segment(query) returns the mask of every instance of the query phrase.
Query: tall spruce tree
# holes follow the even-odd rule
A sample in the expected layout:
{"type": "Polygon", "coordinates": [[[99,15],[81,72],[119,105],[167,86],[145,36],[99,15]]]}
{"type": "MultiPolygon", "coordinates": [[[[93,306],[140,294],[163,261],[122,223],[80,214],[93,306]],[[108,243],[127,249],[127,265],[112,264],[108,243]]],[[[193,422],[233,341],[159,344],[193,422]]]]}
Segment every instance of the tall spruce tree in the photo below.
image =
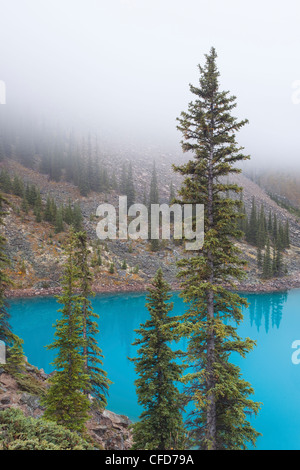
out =
{"type": "Polygon", "coordinates": [[[53,363],[56,369],[54,375],[49,378],[50,387],[44,400],[45,410],[44,417],[57,423],[62,425],[71,430],[80,432],[84,431],[85,425],[88,418],[89,400],[83,392],[87,389],[89,378],[84,368],[85,362],[84,356],[82,352],[86,343],[82,333],[83,329],[82,302],[81,296],[76,291],[76,287],[79,273],[75,257],[76,243],[74,233],[71,232],[66,251],[67,258],[64,270],[64,276],[62,282],[62,293],[58,298],[58,302],[63,306],[59,311],[62,317],[56,321],[55,341],[47,348],[57,350],[57,355],[53,363]]]}
{"type": "Polygon", "coordinates": [[[205,67],[199,66],[200,73],[199,88],[190,84],[190,90],[197,98],[189,104],[187,113],[182,111],[178,128],[183,134],[182,148],[184,152],[192,151],[195,158],[180,166],[174,166],[175,170],[182,174],[185,178],[179,194],[182,203],[195,203],[204,204],[205,212],[204,224],[205,236],[203,248],[187,258],[179,262],[182,285],[182,297],[189,307],[183,315],[177,331],[189,338],[187,350],[188,361],[193,365],[193,371],[186,376],[188,397],[196,404],[187,423],[190,429],[194,445],[201,449],[213,450],[232,449],[245,449],[249,443],[254,445],[258,434],[247,419],[247,412],[257,413],[260,406],[248,397],[253,393],[252,387],[242,378],[239,367],[230,362],[230,353],[234,351],[244,357],[254,346],[254,342],[248,338],[244,340],[239,337],[235,325],[240,323],[243,317],[241,308],[247,305],[246,299],[229,289],[235,280],[243,277],[241,254],[233,242],[233,238],[240,237],[241,233],[237,228],[238,211],[241,204],[240,198],[232,199],[226,195],[240,192],[241,188],[236,184],[224,181],[224,177],[240,171],[235,165],[240,161],[248,158],[237,145],[235,135],[248,121],[238,121],[231,113],[236,105],[234,96],[230,96],[228,91],[220,91],[218,80],[219,74],[216,64],[216,52],[213,47],[206,57],[205,67]]]}
{"type": "Polygon", "coordinates": [[[169,293],[170,287],[163,278],[162,270],[158,269],[148,294],[146,304],[151,317],[136,331],[140,337],[132,344],[139,346],[138,357],[133,359],[138,377],[135,383],[138,396],[138,401],[144,409],[138,422],[134,426],[133,431],[134,449],[157,450],[184,449],[185,433],[181,416],[182,407],[181,396],[176,386],[182,373],[182,366],[177,362],[177,352],[172,350],[169,343],[175,338],[170,326],[174,319],[169,314],[174,306],[169,301],[171,297],[169,293]]]}
{"type": "Polygon", "coordinates": [[[76,258],[79,271],[78,275],[79,279],[78,285],[78,289],[81,299],[80,299],[82,311],[83,325],[83,331],[82,331],[84,342],[83,350],[84,362],[84,368],[85,372],[88,376],[87,388],[83,391],[86,395],[91,394],[101,408],[105,408],[107,401],[106,396],[111,382],[107,378],[107,373],[102,369],[103,361],[103,355],[101,350],[97,344],[96,336],[99,332],[98,326],[96,320],[100,317],[93,310],[90,297],[94,295],[91,287],[92,279],[92,275],[88,261],[88,255],[87,236],[86,232],[78,232],[76,235],[76,258]]]}

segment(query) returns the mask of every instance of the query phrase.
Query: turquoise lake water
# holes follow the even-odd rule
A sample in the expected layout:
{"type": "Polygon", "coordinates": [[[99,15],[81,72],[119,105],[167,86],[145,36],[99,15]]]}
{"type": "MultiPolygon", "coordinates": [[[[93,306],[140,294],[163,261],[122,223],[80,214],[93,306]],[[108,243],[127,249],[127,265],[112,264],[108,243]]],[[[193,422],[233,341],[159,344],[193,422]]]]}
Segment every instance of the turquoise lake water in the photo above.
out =
{"type": "MultiPolygon", "coordinates": [[[[244,359],[236,358],[235,362],[240,366],[245,379],[250,382],[255,390],[255,399],[263,404],[260,414],[253,422],[256,429],[264,435],[257,441],[257,449],[300,450],[300,367],[292,359],[297,359],[297,349],[292,348],[293,343],[298,340],[300,350],[300,290],[293,290],[285,293],[251,294],[244,295],[250,304],[249,308],[244,311],[244,321],[239,327],[239,332],[242,337],[249,337],[257,341],[257,347],[244,359]]],[[[113,383],[108,401],[108,409],[128,416],[133,420],[137,419],[141,411],[137,403],[134,384],[135,377],[134,364],[127,359],[135,356],[135,349],[131,344],[136,336],[134,330],[148,318],[148,312],[145,307],[145,294],[119,294],[117,295],[98,295],[93,300],[93,308],[100,316],[99,323],[100,331],[98,340],[105,356],[104,367],[113,383]]],[[[53,370],[51,363],[55,353],[44,348],[52,342],[54,330],[53,325],[58,315],[57,311],[60,307],[54,298],[12,299],[9,305],[12,330],[24,340],[24,350],[29,362],[48,373],[53,370]]],[[[178,295],[174,295],[174,314],[182,313],[183,304],[178,295]]]]}

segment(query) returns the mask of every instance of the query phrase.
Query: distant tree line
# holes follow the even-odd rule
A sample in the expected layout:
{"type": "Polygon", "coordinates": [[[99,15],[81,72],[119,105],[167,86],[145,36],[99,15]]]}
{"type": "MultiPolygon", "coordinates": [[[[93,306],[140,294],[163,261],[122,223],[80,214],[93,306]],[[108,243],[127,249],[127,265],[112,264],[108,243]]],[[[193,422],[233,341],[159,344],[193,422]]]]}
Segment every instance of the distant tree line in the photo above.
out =
{"type": "Polygon", "coordinates": [[[7,170],[2,170],[0,174],[0,189],[6,194],[12,194],[22,198],[21,208],[24,213],[28,213],[30,208],[33,210],[37,223],[44,221],[51,223],[54,227],[56,233],[62,232],[65,228],[64,224],[73,226],[76,231],[82,230],[82,213],[79,204],[71,204],[71,200],[69,199],[68,204],[58,206],[53,197],[48,196],[46,202],[43,202],[41,196],[39,188],[34,184],[25,184],[23,180],[17,175],[10,176],[7,170]]]}
{"type": "Polygon", "coordinates": [[[294,167],[292,172],[289,168],[275,168],[271,169],[269,168],[264,170],[262,169],[248,170],[246,174],[249,178],[266,191],[272,199],[292,213],[296,213],[299,217],[300,191],[299,193],[300,174],[294,167]]]}
{"type": "Polygon", "coordinates": [[[54,129],[31,121],[26,122],[11,122],[8,118],[3,125],[0,134],[0,162],[6,159],[11,159],[19,162],[26,167],[34,169],[49,176],[49,179],[57,182],[62,180],[71,182],[79,188],[82,196],[87,196],[90,191],[101,192],[106,192],[116,188],[117,181],[114,173],[109,174],[108,168],[110,167],[107,156],[101,153],[97,140],[92,138],[90,134],[86,137],[77,136],[74,132],[66,132],[58,127],[54,129]]]}
{"type": "Polygon", "coordinates": [[[244,217],[240,219],[240,229],[243,233],[246,241],[257,248],[257,262],[258,266],[262,271],[262,278],[268,278],[284,274],[285,270],[282,259],[282,252],[286,249],[290,247],[290,229],[288,220],[283,224],[270,209],[267,215],[263,204],[258,206],[253,196],[249,217],[243,204],[243,213],[244,217]]]}

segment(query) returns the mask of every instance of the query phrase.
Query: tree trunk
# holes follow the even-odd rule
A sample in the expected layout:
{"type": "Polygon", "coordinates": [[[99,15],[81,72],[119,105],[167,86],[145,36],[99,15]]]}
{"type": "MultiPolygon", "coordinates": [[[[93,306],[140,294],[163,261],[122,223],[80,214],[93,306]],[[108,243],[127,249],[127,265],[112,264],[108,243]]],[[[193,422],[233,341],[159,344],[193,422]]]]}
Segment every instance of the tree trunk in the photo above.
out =
{"type": "MultiPolygon", "coordinates": [[[[215,382],[213,366],[215,359],[215,336],[213,328],[214,310],[214,294],[212,290],[209,290],[207,294],[207,319],[210,324],[210,327],[208,331],[207,344],[207,388],[208,392],[207,401],[207,420],[206,437],[209,442],[208,447],[209,450],[216,450],[216,408],[215,395],[212,389],[215,387],[215,382]]],[[[214,153],[213,142],[211,142],[210,157],[209,156],[208,189],[208,221],[209,229],[213,228],[214,221],[213,214],[213,157],[214,153]]],[[[210,284],[214,284],[214,266],[213,257],[210,249],[207,254],[208,262],[210,269],[210,273],[209,280],[210,284]]],[[[211,124],[211,138],[213,135],[214,121],[212,117],[211,124]]],[[[210,108],[213,114],[213,104],[210,108]]]]}

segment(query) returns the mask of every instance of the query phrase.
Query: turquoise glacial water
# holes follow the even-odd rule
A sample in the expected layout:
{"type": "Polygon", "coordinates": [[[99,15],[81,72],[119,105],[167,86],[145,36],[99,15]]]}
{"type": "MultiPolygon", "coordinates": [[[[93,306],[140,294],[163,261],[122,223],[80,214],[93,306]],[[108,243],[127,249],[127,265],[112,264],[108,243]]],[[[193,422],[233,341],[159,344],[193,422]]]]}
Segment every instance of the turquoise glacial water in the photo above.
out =
{"type": "MultiPolygon", "coordinates": [[[[264,435],[257,441],[257,449],[300,450],[300,366],[292,362],[293,353],[297,355],[297,350],[292,348],[292,344],[298,340],[300,345],[300,290],[293,290],[285,293],[245,294],[250,305],[244,312],[244,320],[238,329],[242,337],[249,337],[257,341],[257,347],[244,359],[234,357],[235,362],[241,367],[243,377],[251,383],[255,391],[255,399],[263,403],[259,416],[253,420],[254,427],[264,435]]],[[[113,383],[108,400],[108,409],[128,416],[133,420],[137,419],[141,411],[136,398],[134,383],[135,377],[134,364],[127,359],[135,356],[135,348],[131,345],[136,336],[134,330],[148,318],[148,312],[145,307],[145,294],[119,294],[117,295],[98,295],[93,300],[93,308],[100,316],[99,323],[100,331],[98,340],[105,356],[104,367],[113,383]]],[[[59,306],[54,298],[35,298],[33,299],[15,299],[10,301],[11,324],[14,332],[24,340],[24,350],[29,362],[49,373],[53,370],[51,363],[55,353],[44,348],[52,342],[54,330],[53,325],[58,315],[57,310],[59,306]]],[[[180,313],[184,307],[179,295],[174,295],[174,314],[180,313]]]]}

